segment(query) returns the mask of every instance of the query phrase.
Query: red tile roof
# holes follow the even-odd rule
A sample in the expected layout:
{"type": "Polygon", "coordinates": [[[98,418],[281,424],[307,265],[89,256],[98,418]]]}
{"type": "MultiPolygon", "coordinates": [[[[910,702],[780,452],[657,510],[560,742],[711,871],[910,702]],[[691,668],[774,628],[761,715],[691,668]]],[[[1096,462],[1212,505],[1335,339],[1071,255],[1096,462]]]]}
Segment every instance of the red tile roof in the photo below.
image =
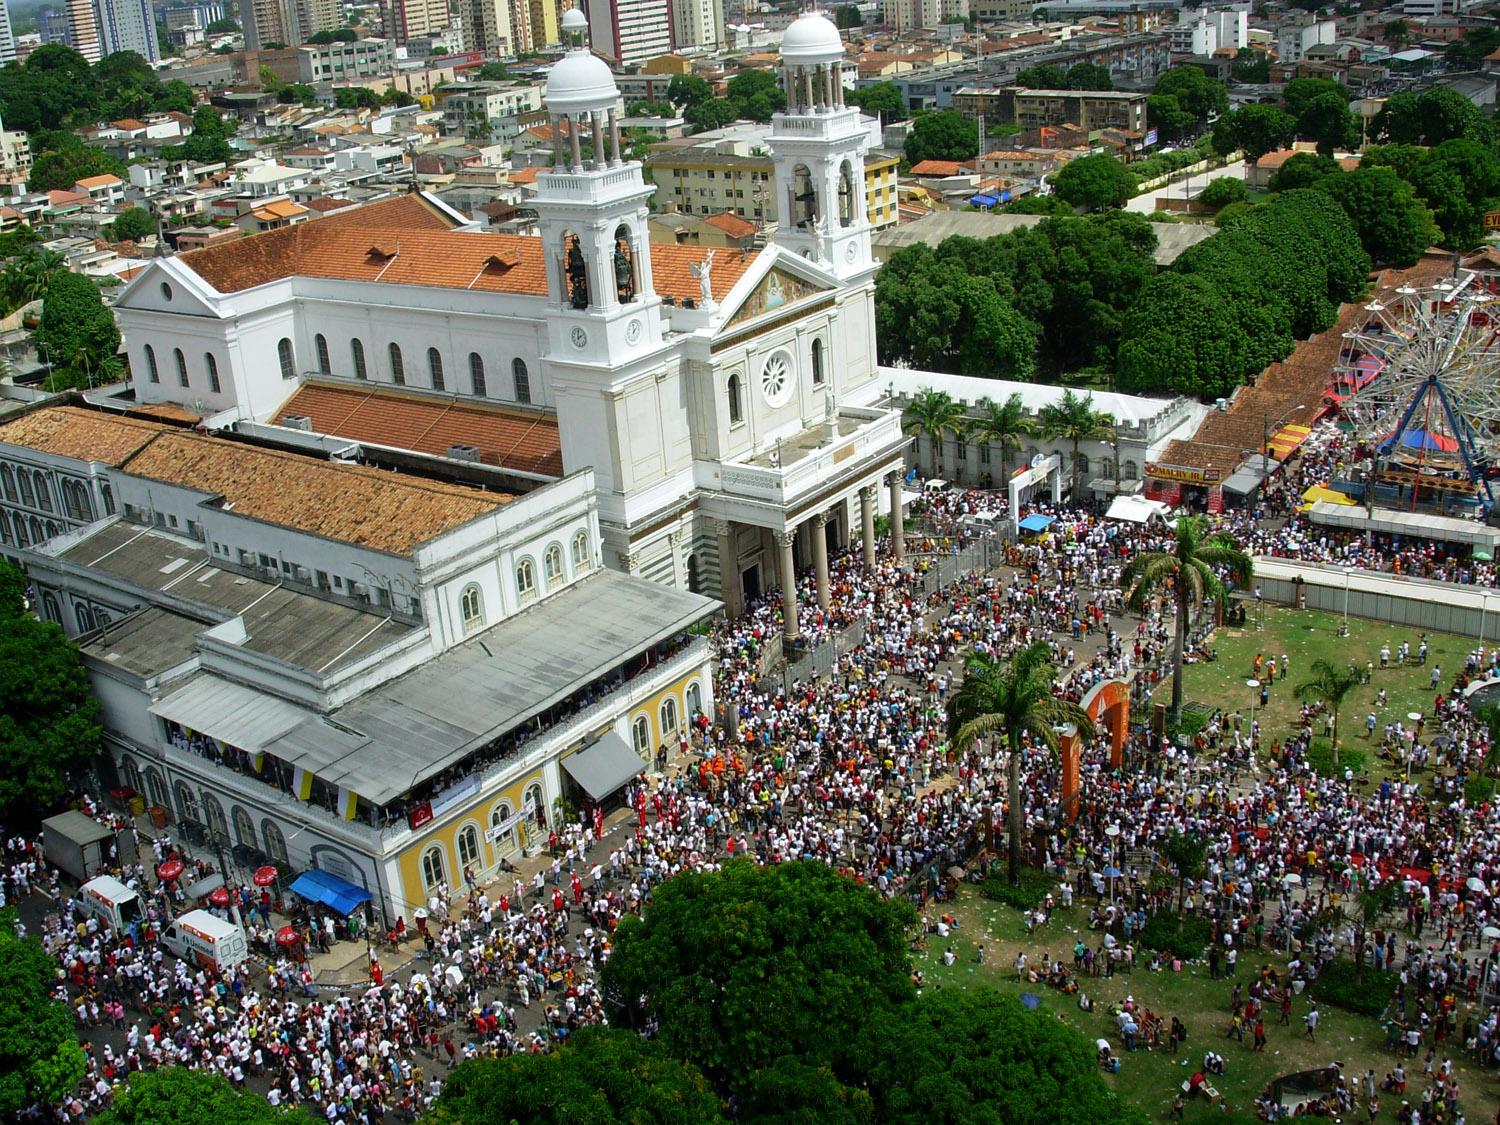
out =
{"type": "Polygon", "coordinates": [[[312,380],[304,385],[269,419],[274,423],[289,415],[308,416],[315,431],[349,439],[445,456],[452,445],[472,445],[481,451],[481,463],[556,477],[564,475],[559,432],[555,416],[480,402],[451,400],[392,388],[351,386],[312,380]]]}
{"type": "MultiPolygon", "coordinates": [[[[446,217],[413,194],[392,200],[331,215],[319,222],[299,224],[249,238],[190,251],[178,259],[221,293],[236,292],[291,276],[451,288],[542,296],[548,291],[541,241],[533,236],[455,231],[446,217]]],[[[700,298],[700,286],[689,267],[700,263],[709,251],[699,247],[652,244],[650,250],[655,289],[659,294],[682,300],[700,298]]],[[[711,274],[714,298],[721,301],[754,260],[754,253],[717,256],[711,274]]]]}
{"type": "Polygon", "coordinates": [[[704,221],[722,231],[731,238],[740,239],[751,237],[756,234],[759,228],[753,223],[731,212],[727,211],[707,217],[704,221]]]}
{"type": "Polygon", "coordinates": [[[910,174],[914,176],[949,176],[956,175],[969,170],[967,166],[958,162],[929,159],[920,162],[910,168],[910,174]]]}

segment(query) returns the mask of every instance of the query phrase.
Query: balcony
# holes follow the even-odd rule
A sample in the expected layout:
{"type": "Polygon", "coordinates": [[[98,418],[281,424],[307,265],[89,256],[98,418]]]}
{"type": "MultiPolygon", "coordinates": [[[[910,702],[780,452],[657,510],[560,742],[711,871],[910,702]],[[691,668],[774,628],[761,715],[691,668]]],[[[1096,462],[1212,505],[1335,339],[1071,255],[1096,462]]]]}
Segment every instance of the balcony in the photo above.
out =
{"type": "Polygon", "coordinates": [[[906,439],[901,428],[901,415],[897,411],[848,408],[839,410],[836,428],[819,426],[804,431],[744,461],[723,461],[715,487],[731,498],[787,506],[844,475],[868,470],[872,463],[897,453],[906,439]]]}

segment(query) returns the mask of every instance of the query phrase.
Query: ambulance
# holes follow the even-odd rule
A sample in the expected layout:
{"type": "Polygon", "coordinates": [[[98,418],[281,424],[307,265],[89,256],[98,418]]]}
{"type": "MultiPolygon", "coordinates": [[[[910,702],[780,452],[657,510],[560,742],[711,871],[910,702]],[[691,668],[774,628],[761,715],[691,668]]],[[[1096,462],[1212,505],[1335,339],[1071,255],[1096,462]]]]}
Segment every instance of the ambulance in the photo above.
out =
{"type": "Polygon", "coordinates": [[[76,900],[83,914],[96,916],[118,934],[128,934],[144,919],[144,907],[139,895],[117,879],[106,875],[89,880],[81,886],[76,900]]]}
{"type": "Polygon", "coordinates": [[[246,960],[248,953],[245,934],[239,926],[204,910],[193,910],[169,921],[160,937],[161,944],[181,959],[221,973],[246,960]]]}

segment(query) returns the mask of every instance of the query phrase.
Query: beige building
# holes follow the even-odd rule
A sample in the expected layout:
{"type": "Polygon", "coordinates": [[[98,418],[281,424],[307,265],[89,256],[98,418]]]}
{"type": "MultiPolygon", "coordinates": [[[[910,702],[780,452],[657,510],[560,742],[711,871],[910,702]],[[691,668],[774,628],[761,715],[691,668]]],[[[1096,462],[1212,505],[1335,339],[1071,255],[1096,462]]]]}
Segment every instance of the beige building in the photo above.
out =
{"type": "Polygon", "coordinates": [[[1088,131],[1113,128],[1143,132],[1147,129],[1146,113],[1147,93],[1120,91],[1084,91],[965,87],[953,95],[953,108],[974,120],[983,114],[986,124],[1018,125],[1022,130],[1070,124],[1088,131]]]}
{"type": "Polygon", "coordinates": [[[562,8],[560,0],[527,0],[529,12],[529,28],[531,39],[531,50],[538,50],[559,45],[562,41],[560,27],[562,8]]]}
{"type": "Polygon", "coordinates": [[[512,6],[510,0],[463,0],[463,21],[465,50],[482,52],[490,56],[506,55],[515,52],[512,18],[512,6]]]}
{"type": "Polygon", "coordinates": [[[97,63],[102,58],[102,44],[92,0],[68,0],[67,11],[69,45],[73,47],[90,63],[97,63]]]}
{"type": "Polygon", "coordinates": [[[447,0],[393,0],[386,15],[388,34],[401,44],[414,37],[435,35],[451,25],[450,8],[447,0]]]}

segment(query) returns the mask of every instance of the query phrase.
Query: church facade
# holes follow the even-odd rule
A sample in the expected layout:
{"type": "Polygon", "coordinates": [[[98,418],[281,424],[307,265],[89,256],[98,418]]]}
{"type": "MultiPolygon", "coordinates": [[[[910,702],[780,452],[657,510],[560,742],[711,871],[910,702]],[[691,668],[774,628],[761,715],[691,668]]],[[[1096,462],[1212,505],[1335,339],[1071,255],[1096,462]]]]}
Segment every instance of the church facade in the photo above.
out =
{"type": "MultiPolygon", "coordinates": [[[[589,469],[593,475],[606,566],[722,599],[731,614],[802,567],[816,568],[820,600],[828,598],[827,553],[862,537],[872,566],[875,516],[897,503],[905,437],[877,379],[870,230],[861,184],[875,124],[842,102],[840,36],[825,16],[808,12],[789,27],[780,50],[788,110],[775,116],[770,139],[783,224],[765,248],[748,252],[649,243],[647,227],[649,186],[639,163],[622,158],[615,82],[607,66],[589,52],[580,19],[567,29],[568,50],[550,72],[545,95],[555,144],[552,165],[538,176],[537,237],[486,234],[435,200],[419,194],[154,263],[133,281],[116,304],[139,402],[174,404],[202,417],[206,427],[265,435],[292,429],[350,437],[350,415],[328,405],[356,392],[377,406],[392,400],[456,414],[483,406],[551,437],[556,454],[523,465],[460,439],[449,450],[543,482],[589,469]]],[[[399,447],[403,434],[381,436],[377,425],[357,437],[399,447]]]]}

